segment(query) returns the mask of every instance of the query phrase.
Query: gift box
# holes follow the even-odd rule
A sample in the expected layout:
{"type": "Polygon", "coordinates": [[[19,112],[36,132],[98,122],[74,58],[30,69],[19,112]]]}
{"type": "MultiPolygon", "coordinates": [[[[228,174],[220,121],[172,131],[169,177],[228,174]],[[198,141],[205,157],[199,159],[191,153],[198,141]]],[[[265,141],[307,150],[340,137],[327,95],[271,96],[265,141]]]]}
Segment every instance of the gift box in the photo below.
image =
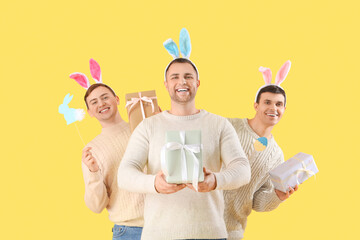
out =
{"type": "Polygon", "coordinates": [[[126,105],[129,121],[131,132],[132,132],[141,121],[147,117],[153,116],[156,112],[159,112],[159,109],[156,96],[155,89],[150,91],[138,92],[134,93],[130,93],[125,95],[126,105]]]}
{"type": "Polygon", "coordinates": [[[302,183],[309,178],[317,173],[318,169],[313,158],[313,156],[305,153],[298,153],[293,157],[278,166],[269,172],[271,181],[273,182],[275,188],[283,192],[287,192],[289,187],[293,187],[302,183]]]}
{"type": "Polygon", "coordinates": [[[178,184],[183,183],[192,183],[196,190],[197,188],[197,182],[203,182],[204,178],[202,158],[201,130],[193,130],[191,131],[167,131],[165,136],[166,140],[166,144],[163,146],[162,151],[161,161],[162,169],[166,177],[166,181],[169,183],[174,183],[178,184]]]}

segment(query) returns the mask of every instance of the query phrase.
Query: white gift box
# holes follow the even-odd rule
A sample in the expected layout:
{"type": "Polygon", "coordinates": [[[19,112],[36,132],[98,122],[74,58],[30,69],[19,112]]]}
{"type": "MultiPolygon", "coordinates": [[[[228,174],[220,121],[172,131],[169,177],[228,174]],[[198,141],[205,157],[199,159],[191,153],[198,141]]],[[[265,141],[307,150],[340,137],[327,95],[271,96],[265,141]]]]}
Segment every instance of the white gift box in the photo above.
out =
{"type": "Polygon", "coordinates": [[[302,183],[309,178],[317,173],[318,169],[316,165],[312,155],[300,152],[293,157],[283,163],[269,172],[271,181],[273,182],[275,188],[283,192],[287,192],[289,189],[289,187],[293,187],[302,183]]]}

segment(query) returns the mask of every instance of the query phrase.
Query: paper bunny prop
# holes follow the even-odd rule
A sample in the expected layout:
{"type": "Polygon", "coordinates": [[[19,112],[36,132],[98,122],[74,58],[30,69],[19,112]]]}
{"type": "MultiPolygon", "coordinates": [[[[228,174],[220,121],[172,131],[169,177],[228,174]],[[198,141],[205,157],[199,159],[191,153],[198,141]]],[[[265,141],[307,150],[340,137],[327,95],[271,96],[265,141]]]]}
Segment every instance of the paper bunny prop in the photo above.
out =
{"type": "MultiPolygon", "coordinates": [[[[89,62],[90,64],[90,71],[93,78],[96,82],[97,83],[102,83],[101,70],[99,65],[95,60],[91,58],[89,62]]],[[[85,74],[77,72],[70,74],[70,78],[74,79],[79,85],[86,89],[87,89],[91,86],[88,79],[85,74]]]]}
{"type": "Polygon", "coordinates": [[[76,121],[81,121],[84,117],[85,113],[83,109],[77,109],[69,108],[68,104],[69,104],[73,97],[73,94],[71,97],[69,93],[65,96],[65,97],[62,104],[59,107],[59,113],[63,114],[68,125],[76,121]]]}
{"type": "Polygon", "coordinates": [[[255,103],[261,89],[265,87],[270,85],[274,85],[279,87],[282,89],[283,89],[280,85],[285,79],[286,78],[291,66],[291,63],[289,59],[288,61],[286,61],[277,73],[275,80],[275,84],[273,84],[271,83],[272,79],[272,73],[270,69],[261,66],[259,69],[260,72],[262,72],[265,83],[266,84],[261,87],[260,87],[256,94],[255,99],[255,103]]]}
{"type": "MultiPolygon", "coordinates": [[[[191,44],[190,37],[188,32],[184,27],[180,32],[179,42],[180,50],[182,57],[187,59],[191,62],[192,62],[195,67],[197,75],[199,78],[199,74],[196,65],[189,59],[191,51],[191,44]]],[[[163,44],[165,48],[174,59],[169,63],[165,69],[165,82],[166,80],[166,71],[171,63],[176,59],[181,57],[180,56],[179,51],[177,46],[175,42],[170,38],[171,39],[166,40],[163,44]]]]}

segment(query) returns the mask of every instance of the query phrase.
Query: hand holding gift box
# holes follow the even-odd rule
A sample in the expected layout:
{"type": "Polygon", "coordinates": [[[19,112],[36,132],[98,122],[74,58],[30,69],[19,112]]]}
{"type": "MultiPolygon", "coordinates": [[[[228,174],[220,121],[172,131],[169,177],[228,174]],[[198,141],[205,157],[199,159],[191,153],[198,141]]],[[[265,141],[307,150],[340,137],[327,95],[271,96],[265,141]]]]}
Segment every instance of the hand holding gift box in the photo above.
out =
{"type": "Polygon", "coordinates": [[[147,117],[149,117],[155,115],[159,110],[155,90],[150,90],[152,91],[148,91],[133,93],[126,94],[125,98],[126,100],[126,106],[128,114],[130,127],[131,131],[133,131],[140,122],[147,117]]]}
{"type": "Polygon", "coordinates": [[[191,131],[166,131],[166,143],[163,147],[161,153],[161,163],[162,169],[166,177],[166,182],[179,184],[182,183],[192,183],[195,189],[197,190],[198,182],[202,182],[204,180],[204,176],[202,164],[202,155],[201,132],[200,130],[195,130],[191,131]]]}
{"type": "Polygon", "coordinates": [[[308,154],[302,153],[298,153],[293,157],[283,163],[274,169],[269,172],[271,181],[273,182],[275,188],[283,192],[287,192],[290,187],[294,187],[302,183],[309,178],[317,173],[318,169],[312,156],[308,154]]]}

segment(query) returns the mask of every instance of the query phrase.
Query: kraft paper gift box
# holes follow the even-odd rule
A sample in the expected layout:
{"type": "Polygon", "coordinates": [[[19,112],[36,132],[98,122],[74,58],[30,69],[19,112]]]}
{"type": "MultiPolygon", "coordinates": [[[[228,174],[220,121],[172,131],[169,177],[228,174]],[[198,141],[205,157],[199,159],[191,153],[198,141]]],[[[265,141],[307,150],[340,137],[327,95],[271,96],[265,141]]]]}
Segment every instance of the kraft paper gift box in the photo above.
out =
{"type": "Polygon", "coordinates": [[[313,158],[313,156],[305,153],[298,153],[293,157],[278,166],[269,172],[271,181],[273,182],[275,188],[283,192],[288,192],[289,188],[302,183],[309,178],[317,173],[318,169],[313,158]]]}
{"type": "Polygon", "coordinates": [[[159,109],[156,96],[155,90],[150,90],[152,91],[146,91],[126,94],[125,97],[126,101],[126,105],[129,121],[131,132],[132,132],[141,121],[146,118],[154,115],[156,113],[154,112],[159,112],[159,109]]]}
{"type": "Polygon", "coordinates": [[[162,147],[161,158],[162,169],[166,177],[166,181],[169,183],[174,183],[178,184],[183,183],[192,183],[197,191],[197,182],[203,182],[204,178],[202,158],[201,130],[193,130],[191,131],[167,131],[165,136],[166,140],[166,144],[162,147]]]}

